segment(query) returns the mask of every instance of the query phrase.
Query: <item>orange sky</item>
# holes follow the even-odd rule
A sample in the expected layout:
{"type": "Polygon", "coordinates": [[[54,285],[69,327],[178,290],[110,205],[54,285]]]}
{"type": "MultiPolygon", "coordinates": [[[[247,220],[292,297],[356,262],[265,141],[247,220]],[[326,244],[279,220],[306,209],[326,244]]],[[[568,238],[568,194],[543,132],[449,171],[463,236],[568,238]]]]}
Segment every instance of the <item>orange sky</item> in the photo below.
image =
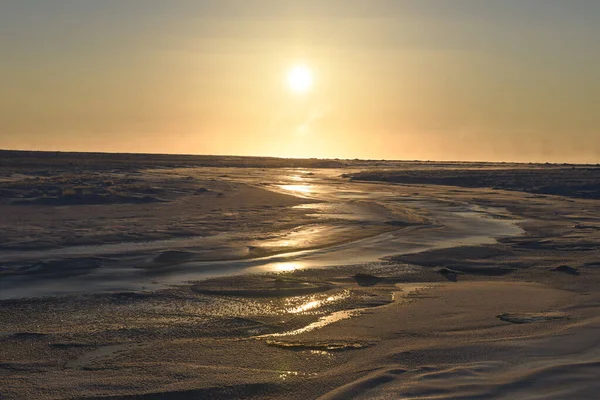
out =
{"type": "Polygon", "coordinates": [[[454,160],[600,162],[600,77],[600,56],[593,38],[600,37],[600,3],[585,1],[532,0],[528,1],[355,1],[256,1],[251,8],[245,1],[112,1],[97,2],[58,0],[52,2],[7,0],[0,13],[0,89],[0,148],[21,149],[255,155],[301,157],[454,160]],[[304,94],[293,93],[286,83],[286,72],[298,62],[308,65],[316,75],[312,92],[304,94]]]}

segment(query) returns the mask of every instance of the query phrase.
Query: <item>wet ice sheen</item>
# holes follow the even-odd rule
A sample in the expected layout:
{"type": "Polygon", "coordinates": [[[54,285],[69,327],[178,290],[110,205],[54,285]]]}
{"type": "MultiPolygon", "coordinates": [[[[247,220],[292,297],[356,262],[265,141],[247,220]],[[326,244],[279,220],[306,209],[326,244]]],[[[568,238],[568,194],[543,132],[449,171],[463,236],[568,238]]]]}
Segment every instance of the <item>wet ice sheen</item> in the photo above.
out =
{"type": "MultiPolygon", "coordinates": [[[[107,265],[80,276],[33,280],[28,277],[5,277],[0,284],[0,298],[10,298],[67,294],[85,290],[86,293],[123,291],[154,290],[194,280],[251,272],[279,272],[300,269],[367,263],[388,256],[463,245],[494,244],[497,238],[520,235],[523,231],[501,210],[466,204],[459,204],[395,192],[394,186],[384,187],[367,183],[348,182],[335,177],[331,171],[319,172],[311,175],[293,170],[285,171],[247,171],[243,170],[229,172],[230,179],[253,184],[260,182],[261,186],[274,191],[301,196],[323,201],[312,207],[322,215],[329,213],[338,221],[334,224],[312,224],[294,229],[285,234],[270,235],[274,238],[260,242],[263,248],[292,249],[299,243],[318,243],[318,239],[345,230],[362,229],[355,224],[380,224],[389,217],[390,209],[411,209],[428,216],[433,223],[427,225],[395,228],[391,226],[390,231],[348,243],[310,250],[294,251],[258,258],[216,261],[196,261],[178,264],[154,274],[139,268],[107,265]],[[504,218],[496,218],[501,213],[504,218]]],[[[201,251],[206,246],[227,248],[235,239],[238,246],[244,242],[233,232],[202,238],[186,238],[151,242],[85,246],[37,251],[0,254],[0,260],[13,257],[40,260],[61,257],[87,257],[114,254],[110,257],[126,257],[130,254],[145,251],[184,249],[188,246],[193,246],[194,251],[201,251]]]]}

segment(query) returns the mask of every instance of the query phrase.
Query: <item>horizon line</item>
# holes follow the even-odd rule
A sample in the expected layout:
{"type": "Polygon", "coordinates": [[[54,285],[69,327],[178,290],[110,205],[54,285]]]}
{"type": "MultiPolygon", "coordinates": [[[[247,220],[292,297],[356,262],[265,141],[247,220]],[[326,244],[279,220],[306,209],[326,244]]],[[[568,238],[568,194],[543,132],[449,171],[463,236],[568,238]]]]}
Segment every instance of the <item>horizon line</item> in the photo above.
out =
{"type": "Polygon", "coordinates": [[[331,158],[309,157],[293,157],[250,155],[220,154],[175,153],[130,152],[106,151],[57,150],[8,149],[0,148],[0,152],[29,153],[48,153],[71,154],[103,154],[110,155],[163,156],[210,157],[227,157],[250,158],[259,158],[289,160],[311,160],[334,161],[358,161],[371,162],[376,161],[404,163],[414,162],[415,163],[454,163],[458,164],[463,163],[492,164],[515,164],[538,165],[570,165],[593,166],[600,166],[600,161],[596,163],[550,162],[552,161],[508,161],[510,160],[498,161],[466,160],[433,160],[411,159],[386,159],[364,158],[341,158],[335,157],[331,158]]]}

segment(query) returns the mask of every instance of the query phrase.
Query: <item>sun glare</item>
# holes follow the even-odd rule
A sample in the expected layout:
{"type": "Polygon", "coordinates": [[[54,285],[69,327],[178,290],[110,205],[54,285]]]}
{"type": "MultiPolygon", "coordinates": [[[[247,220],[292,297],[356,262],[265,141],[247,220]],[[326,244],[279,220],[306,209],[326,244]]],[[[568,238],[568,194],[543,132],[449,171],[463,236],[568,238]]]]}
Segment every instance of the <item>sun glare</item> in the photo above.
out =
{"type": "Polygon", "coordinates": [[[290,69],[288,73],[287,78],[288,84],[291,90],[296,93],[305,93],[311,90],[313,85],[313,73],[311,69],[303,65],[297,65],[290,69]]]}

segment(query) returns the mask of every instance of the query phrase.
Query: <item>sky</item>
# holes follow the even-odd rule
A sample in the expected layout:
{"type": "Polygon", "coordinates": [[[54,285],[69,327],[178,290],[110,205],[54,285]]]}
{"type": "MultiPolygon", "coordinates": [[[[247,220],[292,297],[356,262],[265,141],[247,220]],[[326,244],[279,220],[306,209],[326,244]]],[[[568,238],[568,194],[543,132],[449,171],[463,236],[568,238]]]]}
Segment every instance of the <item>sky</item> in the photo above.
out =
{"type": "Polygon", "coordinates": [[[592,0],[64,0],[0,0],[0,148],[9,149],[249,155],[291,157],[600,163],[600,1],[592,0]],[[313,73],[312,89],[304,94],[293,91],[287,81],[288,72],[300,64],[313,73]]]}

